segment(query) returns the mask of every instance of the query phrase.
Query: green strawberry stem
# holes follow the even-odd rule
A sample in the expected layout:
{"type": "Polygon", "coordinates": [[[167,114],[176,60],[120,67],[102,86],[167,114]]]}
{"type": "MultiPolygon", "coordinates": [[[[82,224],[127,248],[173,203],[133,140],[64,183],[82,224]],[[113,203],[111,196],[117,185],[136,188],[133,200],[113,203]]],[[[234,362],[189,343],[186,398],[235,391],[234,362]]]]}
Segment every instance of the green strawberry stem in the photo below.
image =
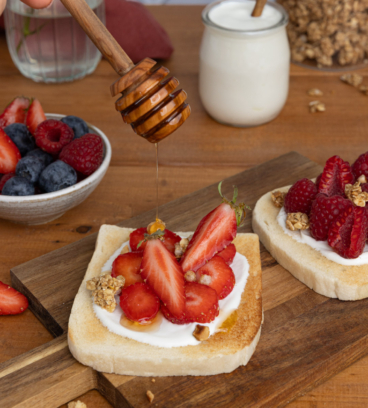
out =
{"type": "Polygon", "coordinates": [[[137,246],[137,249],[145,242],[152,239],[161,239],[161,241],[165,233],[165,232],[160,229],[158,230],[152,234],[145,233],[144,235],[144,239],[142,241],[141,240],[137,246]]]}
{"type": "Polygon", "coordinates": [[[245,209],[251,210],[251,208],[245,204],[241,203],[236,205],[236,201],[238,196],[238,190],[237,186],[233,186],[234,188],[233,198],[231,201],[224,197],[221,190],[222,185],[222,181],[218,184],[218,189],[219,193],[223,200],[221,201],[229,205],[235,212],[237,222],[237,226],[241,226],[244,219],[246,215],[246,213],[245,209]]]}

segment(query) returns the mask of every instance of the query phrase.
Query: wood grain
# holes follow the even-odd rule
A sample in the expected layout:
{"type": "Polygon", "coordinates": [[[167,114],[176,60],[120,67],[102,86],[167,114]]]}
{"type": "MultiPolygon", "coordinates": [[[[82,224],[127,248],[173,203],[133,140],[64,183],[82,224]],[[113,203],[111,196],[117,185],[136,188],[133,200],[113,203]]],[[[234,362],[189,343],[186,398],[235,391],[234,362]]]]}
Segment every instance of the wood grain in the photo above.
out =
{"type": "MultiPolygon", "coordinates": [[[[192,115],[184,126],[160,144],[160,205],[292,150],[296,150],[322,165],[328,157],[338,153],[345,160],[354,161],[358,155],[367,150],[368,119],[366,113],[368,98],[339,80],[340,74],[306,69],[292,64],[289,97],[284,109],[279,117],[269,124],[257,128],[239,129],[219,125],[207,116],[200,102],[198,92],[198,56],[203,28],[201,20],[201,6],[152,6],[149,10],[168,33],[175,48],[174,56],[163,64],[181,81],[192,107],[192,115]],[[306,90],[316,87],[324,92],[323,101],[328,109],[322,114],[310,115],[307,105],[311,99],[306,90]]],[[[18,94],[39,97],[46,111],[79,116],[101,128],[109,137],[113,147],[112,164],[105,178],[98,188],[85,202],[56,221],[43,226],[25,227],[0,220],[0,280],[10,284],[9,270],[15,266],[94,233],[102,223],[117,223],[155,207],[154,160],[154,147],[132,133],[116,112],[109,90],[110,84],[117,78],[106,59],[102,61],[93,74],[80,81],[58,85],[37,84],[23,77],[14,66],[7,49],[5,35],[0,33],[0,77],[1,81],[0,110],[18,94]],[[78,232],[79,227],[86,231],[85,235],[78,232]]],[[[293,408],[364,408],[368,406],[367,356],[331,379],[288,405],[293,408]]],[[[52,336],[28,310],[24,315],[0,317],[0,363],[10,359],[50,341],[52,336]]],[[[284,301],[289,295],[278,287],[279,282],[295,295],[303,293],[303,286],[285,271],[281,276],[278,272],[279,268],[265,251],[261,253],[263,261],[270,265],[269,273],[264,276],[264,285],[270,293],[266,296],[267,307],[284,301]]],[[[89,408],[111,407],[96,391],[84,395],[89,408]]],[[[358,70],[367,83],[368,69],[358,70]]]]}
{"type": "MultiPolygon", "coordinates": [[[[154,384],[155,401],[162,407],[205,407],[210,403],[215,407],[258,407],[283,406],[299,395],[324,381],[367,353],[368,335],[368,300],[357,302],[342,302],[320,296],[295,279],[291,278],[289,273],[275,263],[271,256],[263,248],[262,256],[265,320],[259,345],[249,364],[228,374],[208,377],[158,377],[154,384]],[[276,294],[281,291],[285,294],[280,302],[276,294]],[[277,286],[270,278],[276,276],[277,286]]],[[[26,294],[30,299],[31,308],[43,324],[60,337],[30,354],[0,365],[0,390],[4,396],[5,408],[20,404],[27,406],[45,393],[48,406],[52,406],[75,398],[77,390],[83,392],[96,387],[114,407],[141,407],[150,406],[145,394],[153,386],[150,378],[95,374],[88,368],[73,364],[64,339],[71,305],[94,249],[96,233],[83,239],[12,269],[11,273],[13,286],[26,294]],[[34,382],[41,383],[36,396],[28,389],[27,399],[23,403],[24,393],[19,393],[9,384],[20,384],[28,372],[37,372],[34,382]],[[50,369],[54,364],[57,378],[68,378],[68,382],[60,381],[60,386],[65,393],[57,392],[55,402],[49,399],[50,369]],[[70,379],[79,376],[70,388],[70,379]],[[50,347],[56,347],[55,352],[50,352],[50,347]]],[[[319,166],[295,152],[284,156],[228,178],[223,185],[224,194],[229,195],[235,183],[239,189],[239,199],[253,206],[258,198],[278,183],[288,185],[296,178],[316,176],[322,170],[319,166]]],[[[164,205],[160,209],[160,214],[168,223],[169,228],[175,230],[193,230],[200,219],[219,202],[216,184],[164,205]]],[[[126,227],[138,227],[147,224],[155,216],[152,210],[119,224],[126,227]]],[[[241,231],[251,231],[251,218],[249,214],[241,231]]]]}

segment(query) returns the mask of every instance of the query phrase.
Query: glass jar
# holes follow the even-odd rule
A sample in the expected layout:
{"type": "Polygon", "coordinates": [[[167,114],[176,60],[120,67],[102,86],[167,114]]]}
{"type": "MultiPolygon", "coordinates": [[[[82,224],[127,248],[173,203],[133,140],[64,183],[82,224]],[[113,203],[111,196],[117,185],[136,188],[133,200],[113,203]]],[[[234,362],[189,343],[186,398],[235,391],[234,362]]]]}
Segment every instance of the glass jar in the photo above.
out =
{"type": "MultiPolygon", "coordinates": [[[[5,15],[5,24],[8,47],[13,61],[23,75],[37,82],[61,82],[75,80],[93,72],[101,58],[101,54],[74,19],[59,0],[54,0],[50,6],[41,10],[36,10],[29,7],[17,0],[8,0],[5,15]]],[[[105,6],[103,0],[86,0],[89,5],[100,19],[105,23],[105,6]]]]}
{"type": "Polygon", "coordinates": [[[251,17],[255,2],[250,0],[223,0],[207,5],[202,14],[202,18],[205,25],[205,29],[200,50],[199,92],[202,102],[207,112],[216,120],[221,123],[240,127],[255,126],[268,122],[276,117],[284,106],[288,94],[289,78],[290,52],[285,28],[288,21],[287,13],[280,5],[273,3],[266,4],[261,17],[251,17]]]}
{"type": "Polygon", "coordinates": [[[366,66],[368,57],[368,0],[363,0],[277,0],[289,12],[290,22],[287,28],[290,44],[292,61],[298,64],[313,68],[335,71],[342,70],[354,69],[366,66]]]}

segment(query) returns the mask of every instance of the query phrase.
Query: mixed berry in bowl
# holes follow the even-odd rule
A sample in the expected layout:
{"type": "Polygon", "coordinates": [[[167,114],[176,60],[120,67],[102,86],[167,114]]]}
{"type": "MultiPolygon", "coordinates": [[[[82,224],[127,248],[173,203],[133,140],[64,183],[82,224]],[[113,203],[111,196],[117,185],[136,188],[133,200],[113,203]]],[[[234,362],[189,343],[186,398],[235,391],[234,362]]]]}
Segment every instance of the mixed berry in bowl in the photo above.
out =
{"type": "Polygon", "coordinates": [[[40,103],[37,99],[32,100],[22,97],[18,97],[10,104],[0,116],[0,194],[5,196],[27,196],[55,192],[72,186],[94,173],[102,164],[104,157],[104,144],[100,136],[89,132],[88,126],[84,120],[75,116],[65,116],[61,120],[47,119],[40,103]]]}

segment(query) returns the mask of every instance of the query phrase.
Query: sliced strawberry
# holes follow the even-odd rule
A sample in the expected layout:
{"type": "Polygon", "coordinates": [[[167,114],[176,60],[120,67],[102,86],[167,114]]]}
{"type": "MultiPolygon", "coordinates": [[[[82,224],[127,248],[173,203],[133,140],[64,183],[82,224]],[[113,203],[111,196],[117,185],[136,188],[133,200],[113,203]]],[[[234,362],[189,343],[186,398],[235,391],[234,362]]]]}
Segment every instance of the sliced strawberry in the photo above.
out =
{"type": "Polygon", "coordinates": [[[25,123],[26,113],[30,103],[30,99],[22,97],[17,97],[7,106],[5,110],[0,116],[0,128],[4,128],[9,125],[15,123],[25,123]]]}
{"type": "Polygon", "coordinates": [[[365,208],[359,207],[349,207],[338,217],[331,224],[328,235],[328,244],[341,256],[348,259],[354,259],[363,253],[368,229],[368,216],[365,208]]]}
{"type": "Polygon", "coordinates": [[[160,308],[160,300],[148,285],[144,283],[135,283],[135,284],[123,289],[120,296],[120,305],[127,318],[141,324],[147,324],[156,316],[160,308]]]}
{"type": "Polygon", "coordinates": [[[223,250],[216,255],[221,256],[219,257],[223,258],[227,265],[230,265],[233,261],[234,258],[236,254],[236,248],[234,244],[232,243],[231,243],[223,250]]]}
{"type": "Polygon", "coordinates": [[[18,162],[21,158],[20,152],[16,146],[12,141],[6,134],[3,129],[0,128],[0,173],[5,174],[10,173],[14,173],[18,162]]]}
{"type": "Polygon", "coordinates": [[[19,314],[25,311],[28,307],[28,301],[25,296],[9,286],[1,282],[0,283],[0,315],[14,315],[19,314]]]}
{"type": "Polygon", "coordinates": [[[26,119],[26,124],[28,128],[33,136],[39,124],[46,120],[46,117],[42,107],[40,103],[37,99],[34,99],[29,108],[28,111],[26,119]]]}
{"type": "Polygon", "coordinates": [[[216,208],[201,220],[181,260],[181,264],[184,272],[191,270],[195,271],[202,266],[217,253],[221,251],[232,242],[236,235],[237,231],[237,223],[235,211],[228,203],[222,203],[216,208]]]}
{"type": "Polygon", "coordinates": [[[141,268],[141,275],[145,282],[150,286],[170,312],[173,315],[177,318],[182,318],[185,308],[184,283],[184,277],[183,272],[174,255],[168,251],[162,242],[158,239],[148,240],[144,250],[141,268]]]}
{"type": "Polygon", "coordinates": [[[339,156],[333,156],[327,160],[320,180],[318,188],[318,192],[325,194],[328,196],[340,195],[345,196],[345,184],[354,184],[355,177],[354,176],[351,168],[348,162],[344,162],[339,156]]]}
{"type": "Polygon", "coordinates": [[[15,173],[7,173],[9,174],[5,174],[1,177],[0,178],[0,195],[1,193],[3,188],[6,182],[10,179],[15,176],[15,173]]]}
{"type": "Polygon", "coordinates": [[[116,277],[120,275],[125,277],[125,282],[124,287],[127,287],[136,283],[143,281],[140,274],[140,269],[142,261],[142,256],[138,253],[134,253],[130,252],[125,254],[119,255],[114,261],[112,267],[112,277],[116,277]]]}
{"type": "Polygon", "coordinates": [[[219,312],[218,297],[216,291],[208,286],[193,282],[187,282],[185,285],[185,315],[181,318],[176,318],[163,304],[161,308],[163,314],[166,319],[175,324],[185,324],[197,322],[200,323],[210,323],[218,316],[219,312]]]}
{"type": "MultiPolygon", "coordinates": [[[[146,242],[141,242],[145,239],[145,234],[147,234],[147,228],[140,228],[130,233],[130,247],[132,251],[137,252],[142,252],[146,246],[146,242]],[[143,243],[138,248],[139,242],[143,243]]],[[[175,243],[180,242],[181,238],[170,230],[165,229],[164,234],[162,241],[165,246],[168,250],[174,254],[175,250],[175,243]]]]}
{"type": "Polygon", "coordinates": [[[233,289],[235,284],[235,276],[232,269],[226,263],[220,256],[214,256],[210,261],[200,268],[196,272],[198,282],[201,283],[201,276],[206,275],[210,277],[207,286],[212,288],[217,292],[219,300],[223,299],[229,295],[233,289]]]}

